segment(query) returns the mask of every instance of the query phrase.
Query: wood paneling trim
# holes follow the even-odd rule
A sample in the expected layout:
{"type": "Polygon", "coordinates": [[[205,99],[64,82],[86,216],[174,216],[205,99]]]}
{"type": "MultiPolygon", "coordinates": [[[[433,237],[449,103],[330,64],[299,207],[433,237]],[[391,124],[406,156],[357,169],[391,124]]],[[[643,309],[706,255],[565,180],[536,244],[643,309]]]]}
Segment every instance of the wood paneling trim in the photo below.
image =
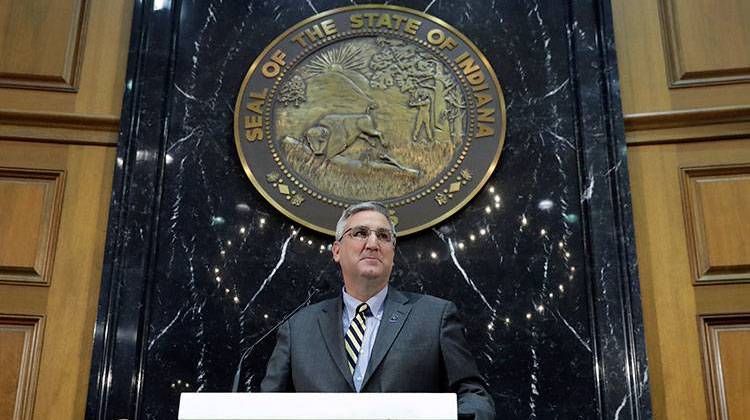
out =
{"type": "Polygon", "coordinates": [[[750,121],[743,123],[734,123],[689,127],[647,130],[626,132],[626,138],[628,147],[648,146],[648,145],[705,142],[728,140],[742,139],[750,137],[750,121]]]}
{"type": "Polygon", "coordinates": [[[116,150],[112,147],[70,145],[5,141],[0,141],[0,166],[15,168],[41,168],[65,171],[65,183],[64,200],[51,283],[49,287],[33,287],[17,285],[0,285],[0,313],[45,314],[44,348],[41,357],[34,409],[34,419],[74,420],[84,418],[92,350],[94,328],[102,269],[113,173],[116,163],[116,150]]]}
{"type": "Polygon", "coordinates": [[[700,323],[702,327],[705,382],[708,390],[710,416],[711,420],[730,420],[730,413],[733,407],[729,406],[722,359],[722,351],[719,334],[735,331],[742,332],[750,332],[750,314],[733,314],[701,316],[700,323]]]}
{"type": "Polygon", "coordinates": [[[625,127],[627,131],[646,130],[660,128],[692,127],[702,125],[712,125],[726,123],[737,123],[750,122],[750,106],[735,106],[731,107],[709,108],[647,113],[630,114],[624,115],[625,121],[625,127]]]}
{"type": "Polygon", "coordinates": [[[711,108],[635,114],[628,114],[624,116],[627,141],[629,145],[640,145],[660,143],[674,143],[713,140],[723,140],[737,138],[750,137],[750,106],[737,106],[735,107],[711,108]]]}
{"type": "MultiPolygon", "coordinates": [[[[65,180],[64,171],[52,170],[0,167],[0,178],[21,181],[47,183],[41,211],[42,216],[38,227],[40,236],[32,267],[8,267],[0,266],[0,284],[19,284],[45,286],[49,286],[51,278],[62,209],[65,180]]],[[[12,238],[2,238],[8,242],[4,246],[12,246],[12,238]]]]}
{"type": "MultiPolygon", "coordinates": [[[[662,27],[662,34],[664,42],[669,84],[669,88],[677,88],[739,83],[744,83],[750,81],[750,67],[734,68],[719,68],[703,71],[688,71],[683,64],[682,49],[686,47],[682,43],[678,32],[679,24],[676,19],[676,14],[674,0],[659,0],[660,23],[662,27]]],[[[714,28],[720,31],[721,28],[714,28]]]]}
{"type": "Polygon", "coordinates": [[[0,332],[4,329],[20,331],[24,331],[24,340],[19,370],[17,378],[17,385],[12,417],[9,420],[31,420],[33,412],[37,383],[42,344],[42,337],[45,317],[39,316],[4,314],[0,313],[0,332]]]}
{"type": "MultiPolygon", "coordinates": [[[[743,262],[717,266],[710,261],[711,252],[716,253],[720,251],[710,249],[708,242],[706,226],[713,221],[706,219],[698,190],[698,182],[702,180],[719,180],[730,183],[732,178],[739,178],[743,176],[750,176],[750,164],[745,165],[718,165],[695,167],[681,167],[681,187],[683,208],[689,257],[693,275],[693,284],[750,282],[750,265],[743,262]]],[[[722,205],[732,205],[726,202],[722,205]]]]}
{"type": "Polygon", "coordinates": [[[0,138],[15,140],[48,141],[57,143],[80,144],[93,144],[116,145],[117,141],[120,121],[119,116],[42,112],[34,112],[15,110],[0,110],[0,138]]]}
{"type": "Polygon", "coordinates": [[[69,113],[35,112],[16,110],[0,110],[0,124],[9,125],[29,126],[42,125],[60,128],[67,128],[79,130],[117,131],[119,128],[119,116],[77,114],[69,113]]]}
{"type": "Polygon", "coordinates": [[[88,0],[76,0],[71,23],[64,64],[60,75],[52,75],[32,74],[16,72],[8,72],[0,73],[0,87],[4,87],[30,89],[73,92],[77,92],[81,70],[88,18],[88,0]]]}

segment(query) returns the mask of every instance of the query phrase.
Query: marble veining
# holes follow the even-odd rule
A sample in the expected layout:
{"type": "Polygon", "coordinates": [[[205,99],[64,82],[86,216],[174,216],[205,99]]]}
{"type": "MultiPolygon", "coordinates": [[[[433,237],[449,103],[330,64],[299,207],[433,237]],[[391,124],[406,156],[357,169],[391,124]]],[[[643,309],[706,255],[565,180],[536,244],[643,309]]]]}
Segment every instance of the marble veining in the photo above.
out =
{"type": "MultiPolygon", "coordinates": [[[[478,296],[481,300],[494,315],[496,311],[479,289],[476,285],[467,274],[464,268],[462,267],[457,258],[455,248],[452,239],[448,237],[447,242],[449,249],[450,256],[455,266],[459,271],[464,279],[471,288],[476,292],[478,296]]],[[[445,237],[438,231],[437,233],[441,240],[445,242],[445,237]]]]}
{"type": "Polygon", "coordinates": [[[306,0],[309,6],[315,14],[319,13],[316,7],[313,5],[312,0],[306,0]]]}
{"type": "Polygon", "coordinates": [[[615,416],[614,418],[615,420],[619,420],[621,411],[625,407],[627,402],[628,402],[628,396],[624,396],[626,397],[623,397],[622,401],[615,412],[615,416]]]}
{"type": "Polygon", "coordinates": [[[249,307],[255,300],[257,296],[261,293],[268,283],[271,281],[278,270],[282,265],[286,257],[287,249],[290,241],[297,236],[297,231],[293,231],[287,238],[284,242],[281,248],[279,260],[278,261],[271,272],[263,281],[260,286],[250,299],[246,306],[242,311],[242,315],[246,314],[249,307]]]}

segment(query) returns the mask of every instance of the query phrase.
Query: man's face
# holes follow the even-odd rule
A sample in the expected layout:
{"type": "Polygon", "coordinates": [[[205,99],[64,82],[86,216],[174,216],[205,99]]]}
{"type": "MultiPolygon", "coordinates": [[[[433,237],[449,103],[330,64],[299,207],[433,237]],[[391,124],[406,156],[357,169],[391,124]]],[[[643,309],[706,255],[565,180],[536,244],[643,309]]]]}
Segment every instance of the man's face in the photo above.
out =
{"type": "MultiPolygon", "coordinates": [[[[385,285],[389,279],[393,265],[394,247],[393,243],[378,240],[377,235],[373,232],[364,240],[353,237],[348,233],[344,234],[342,238],[334,243],[332,249],[334,260],[340,265],[345,283],[354,282],[365,282],[385,285]]],[[[380,229],[390,232],[390,226],[384,215],[375,211],[361,211],[351,216],[348,220],[344,231],[354,232],[360,227],[366,227],[373,231],[380,229]]]]}

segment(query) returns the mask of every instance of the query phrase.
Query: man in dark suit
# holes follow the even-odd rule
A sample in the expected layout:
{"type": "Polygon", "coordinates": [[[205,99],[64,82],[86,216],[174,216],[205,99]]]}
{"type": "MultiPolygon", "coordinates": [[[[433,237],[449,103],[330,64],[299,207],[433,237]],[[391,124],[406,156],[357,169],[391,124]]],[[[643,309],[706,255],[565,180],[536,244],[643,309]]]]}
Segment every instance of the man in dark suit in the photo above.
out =
{"type": "Polygon", "coordinates": [[[477,420],[493,420],[495,415],[494,404],[484,385],[465,340],[463,328],[458,319],[455,304],[432,296],[401,292],[388,286],[395,250],[395,230],[383,205],[374,201],[352,206],[344,211],[336,229],[336,240],[332,246],[333,258],[340,266],[344,283],[342,295],[307,307],[279,328],[277,343],[268,364],[266,375],[261,384],[261,391],[266,392],[453,392],[458,394],[459,417],[473,417],[477,420]]]}

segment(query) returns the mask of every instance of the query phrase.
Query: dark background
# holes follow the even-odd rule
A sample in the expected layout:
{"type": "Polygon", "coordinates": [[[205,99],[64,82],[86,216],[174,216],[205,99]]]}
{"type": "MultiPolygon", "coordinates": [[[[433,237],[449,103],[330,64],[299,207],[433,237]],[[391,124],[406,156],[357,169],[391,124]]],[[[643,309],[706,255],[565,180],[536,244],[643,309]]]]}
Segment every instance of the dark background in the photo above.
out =
{"type": "MultiPolygon", "coordinates": [[[[500,164],[482,191],[462,210],[442,224],[399,240],[391,284],[402,290],[424,292],[455,301],[459,308],[474,355],[495,399],[498,418],[538,419],[650,419],[649,399],[622,126],[609,3],[554,1],[538,2],[473,0],[462,2],[436,1],[393,2],[440,17],[471,39],[491,62],[505,94],[508,128],[500,164]]],[[[136,3],[121,131],[87,413],[88,418],[175,419],[180,391],[229,392],[240,353],[307,296],[313,284],[324,278],[332,287],[321,299],[340,289],[340,279],[327,247],[333,239],[293,224],[265,201],[246,178],[235,149],[232,129],[233,109],[242,79],[258,53],[285,29],[314,14],[353,2],[319,0],[264,2],[173,2],[136,3]]],[[[243,367],[243,388],[256,392],[274,342],[273,335],[256,348],[243,367]]]]}

